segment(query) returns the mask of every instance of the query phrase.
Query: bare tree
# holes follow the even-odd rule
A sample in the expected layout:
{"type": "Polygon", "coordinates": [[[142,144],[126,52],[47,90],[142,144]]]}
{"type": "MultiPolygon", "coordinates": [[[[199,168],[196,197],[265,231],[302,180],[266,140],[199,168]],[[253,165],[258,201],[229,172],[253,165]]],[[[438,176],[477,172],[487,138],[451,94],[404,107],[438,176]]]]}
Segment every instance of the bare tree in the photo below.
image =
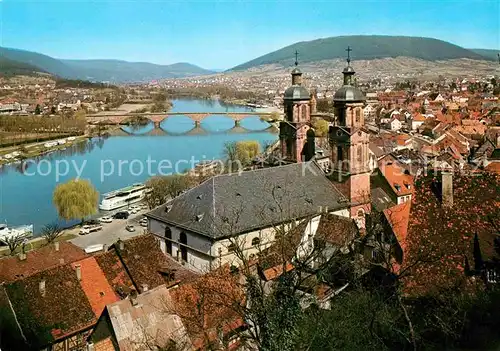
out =
{"type": "Polygon", "coordinates": [[[41,233],[42,235],[45,239],[48,244],[49,244],[55,241],[62,233],[62,229],[57,222],[53,222],[48,224],[43,227],[41,233]]]}
{"type": "Polygon", "coordinates": [[[17,249],[21,246],[23,246],[23,252],[24,250],[24,244],[26,243],[27,239],[30,235],[31,234],[16,234],[3,238],[3,242],[8,246],[10,255],[15,255],[17,249]]]}

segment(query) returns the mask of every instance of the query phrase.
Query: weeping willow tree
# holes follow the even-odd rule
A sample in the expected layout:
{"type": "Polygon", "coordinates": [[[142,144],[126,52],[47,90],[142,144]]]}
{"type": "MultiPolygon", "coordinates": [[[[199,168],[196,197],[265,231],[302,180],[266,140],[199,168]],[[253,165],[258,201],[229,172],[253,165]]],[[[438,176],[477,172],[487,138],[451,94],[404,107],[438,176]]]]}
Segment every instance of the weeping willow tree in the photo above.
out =
{"type": "Polygon", "coordinates": [[[54,191],[53,198],[53,202],[59,214],[60,218],[67,220],[76,219],[82,219],[83,223],[84,218],[97,212],[97,206],[99,198],[99,194],[89,180],[74,179],[62,184],[58,185],[54,191]]]}

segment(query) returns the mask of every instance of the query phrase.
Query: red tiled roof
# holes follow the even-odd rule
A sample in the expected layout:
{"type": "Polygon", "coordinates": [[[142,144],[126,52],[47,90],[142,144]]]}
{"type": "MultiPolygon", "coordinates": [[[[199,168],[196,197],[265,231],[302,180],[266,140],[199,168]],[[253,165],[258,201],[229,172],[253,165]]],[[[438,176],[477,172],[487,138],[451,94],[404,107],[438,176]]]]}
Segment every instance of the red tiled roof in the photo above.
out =
{"type": "Polygon", "coordinates": [[[72,263],[71,266],[75,269],[79,264],[81,271],[81,279],[80,283],[88,299],[93,311],[97,318],[100,316],[106,305],[118,301],[119,297],[115,293],[108,282],[103,272],[96,261],[94,257],[90,257],[83,260],[72,263]]]}
{"type": "Polygon", "coordinates": [[[416,114],[413,118],[413,121],[419,122],[423,122],[427,119],[420,113],[416,114]]]}
{"type": "Polygon", "coordinates": [[[489,164],[485,167],[485,170],[488,172],[495,173],[500,175],[500,162],[493,162],[489,164]]]}
{"type": "Polygon", "coordinates": [[[175,302],[175,312],[181,318],[196,349],[202,349],[208,346],[207,343],[214,341],[218,337],[217,330],[221,329],[226,334],[245,325],[241,314],[243,310],[241,307],[245,302],[244,292],[239,282],[240,275],[231,273],[228,264],[218,269],[210,272],[178,287],[170,290],[170,294],[175,302]]]}
{"type": "Polygon", "coordinates": [[[273,267],[263,270],[263,274],[267,282],[268,281],[273,280],[282,275],[283,271],[288,272],[294,269],[294,267],[291,263],[287,262],[283,264],[279,264],[273,267]]]}
{"type": "Polygon", "coordinates": [[[57,340],[90,327],[96,322],[97,318],[81,285],[71,264],[67,264],[42,271],[28,277],[14,281],[5,285],[5,289],[12,307],[15,312],[16,320],[24,334],[32,346],[41,349],[57,340]],[[41,281],[45,281],[45,295],[41,294],[40,285],[41,281]]]}
{"type": "Polygon", "coordinates": [[[469,282],[464,273],[466,257],[470,265],[474,265],[473,250],[473,239],[476,232],[479,238],[482,254],[484,260],[497,258],[494,241],[498,234],[498,230],[493,223],[500,223],[500,175],[484,173],[477,173],[472,176],[462,176],[454,175],[453,186],[453,206],[449,208],[443,207],[438,197],[440,186],[439,180],[431,176],[427,176],[419,180],[411,205],[411,212],[406,243],[406,251],[403,265],[409,267],[408,274],[404,279],[405,291],[410,294],[418,295],[424,293],[437,292],[441,289],[453,287],[464,288],[468,286],[469,282]]]}
{"type": "Polygon", "coordinates": [[[199,275],[189,270],[160,250],[159,244],[153,235],[142,235],[131,239],[123,241],[123,250],[119,250],[119,244],[115,243],[107,252],[96,255],[96,259],[113,287],[114,291],[121,295],[125,295],[129,293],[131,289],[142,291],[144,283],[151,289],[166,284],[170,286],[196,278],[199,275]]]}
{"type": "Polygon", "coordinates": [[[402,196],[409,195],[413,193],[413,176],[405,173],[404,167],[396,161],[385,162],[383,157],[379,162],[379,169],[381,173],[391,187],[392,190],[396,196],[402,196]]]}
{"type": "Polygon", "coordinates": [[[391,227],[394,233],[403,252],[403,257],[406,249],[407,243],[408,226],[410,215],[411,203],[412,202],[408,201],[403,203],[384,210],[383,212],[391,227]]]}
{"type": "Polygon", "coordinates": [[[70,263],[83,259],[88,256],[83,250],[69,242],[59,242],[59,250],[56,252],[54,245],[49,245],[36,250],[30,251],[26,253],[26,259],[21,261],[16,257],[11,257],[0,259],[0,282],[5,281],[12,281],[17,279],[21,279],[58,265],[70,263]]]}

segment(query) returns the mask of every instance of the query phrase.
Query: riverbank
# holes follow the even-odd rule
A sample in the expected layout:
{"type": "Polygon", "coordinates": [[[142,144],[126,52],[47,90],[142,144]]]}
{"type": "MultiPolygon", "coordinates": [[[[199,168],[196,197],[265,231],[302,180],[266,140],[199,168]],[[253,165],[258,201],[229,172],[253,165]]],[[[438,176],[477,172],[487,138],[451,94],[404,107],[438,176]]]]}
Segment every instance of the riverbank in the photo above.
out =
{"type": "Polygon", "coordinates": [[[41,141],[34,142],[34,143],[17,146],[12,146],[4,148],[0,148],[0,166],[22,162],[23,160],[43,156],[59,150],[63,150],[76,144],[84,141],[89,137],[85,134],[83,135],[62,137],[58,136],[41,141]]]}

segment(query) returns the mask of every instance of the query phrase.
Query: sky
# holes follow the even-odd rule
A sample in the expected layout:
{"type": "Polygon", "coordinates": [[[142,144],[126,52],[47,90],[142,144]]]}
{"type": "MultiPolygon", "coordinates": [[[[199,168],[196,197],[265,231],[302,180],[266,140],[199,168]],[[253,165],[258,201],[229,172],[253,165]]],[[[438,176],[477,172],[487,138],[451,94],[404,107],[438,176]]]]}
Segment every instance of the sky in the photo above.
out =
{"type": "Polygon", "coordinates": [[[0,45],[39,52],[56,58],[75,59],[116,59],[167,64],[178,62],[187,62],[211,69],[227,69],[296,42],[332,36],[372,34],[421,36],[437,38],[468,48],[500,49],[500,0],[471,0],[341,1],[331,0],[315,1],[259,1],[246,0],[207,1],[101,0],[92,1],[66,0],[53,1],[35,0],[0,0],[0,45]]]}

